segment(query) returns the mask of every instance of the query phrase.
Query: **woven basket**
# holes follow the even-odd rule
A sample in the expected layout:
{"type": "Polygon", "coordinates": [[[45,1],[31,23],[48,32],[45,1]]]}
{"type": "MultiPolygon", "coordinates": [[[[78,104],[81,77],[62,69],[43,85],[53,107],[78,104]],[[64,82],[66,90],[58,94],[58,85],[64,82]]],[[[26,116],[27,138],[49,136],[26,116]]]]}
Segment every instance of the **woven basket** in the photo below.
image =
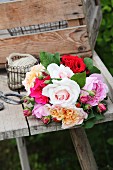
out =
{"type": "Polygon", "coordinates": [[[37,64],[38,62],[38,60],[36,58],[29,54],[28,54],[13,53],[7,58],[6,67],[8,79],[8,85],[11,90],[18,90],[23,88],[22,81],[25,79],[26,73],[30,71],[30,69],[32,66],[37,64]]]}

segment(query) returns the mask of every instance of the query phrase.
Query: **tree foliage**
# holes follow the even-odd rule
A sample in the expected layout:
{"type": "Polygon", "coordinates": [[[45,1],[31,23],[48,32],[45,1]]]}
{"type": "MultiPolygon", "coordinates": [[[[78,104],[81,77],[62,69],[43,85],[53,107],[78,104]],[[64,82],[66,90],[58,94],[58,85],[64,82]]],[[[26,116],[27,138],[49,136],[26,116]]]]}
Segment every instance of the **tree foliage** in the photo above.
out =
{"type": "Polygon", "coordinates": [[[113,9],[113,0],[101,0],[102,8],[103,17],[101,25],[99,32],[99,33],[96,45],[96,50],[99,55],[111,73],[113,76],[113,11],[112,13],[113,9]]]}

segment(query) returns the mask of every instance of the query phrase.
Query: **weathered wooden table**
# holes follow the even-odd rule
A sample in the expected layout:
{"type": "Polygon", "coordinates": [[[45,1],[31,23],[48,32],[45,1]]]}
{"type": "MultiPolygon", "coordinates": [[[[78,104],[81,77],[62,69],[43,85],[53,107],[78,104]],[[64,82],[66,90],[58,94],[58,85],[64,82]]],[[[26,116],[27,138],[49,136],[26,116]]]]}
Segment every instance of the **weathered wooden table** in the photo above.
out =
{"type": "MultiPolygon", "coordinates": [[[[22,170],[30,170],[30,169],[26,148],[24,138],[24,136],[36,135],[37,134],[49,132],[62,130],[60,124],[52,123],[50,125],[46,126],[40,121],[38,121],[33,117],[32,116],[27,118],[24,117],[23,112],[22,105],[13,105],[5,103],[4,102],[5,108],[5,109],[1,111],[0,112],[0,140],[3,140],[12,138],[16,138],[20,158],[21,162],[22,170]]],[[[70,129],[70,131],[71,135],[75,149],[77,153],[79,161],[81,165],[82,170],[94,170],[98,169],[89,143],[86,135],[84,129],[74,127],[76,128],[70,129]]],[[[95,64],[104,74],[105,79],[107,84],[108,84],[110,90],[109,93],[108,106],[108,110],[105,114],[105,119],[97,123],[101,123],[113,120],[113,102],[112,104],[113,98],[113,78],[108,71],[97,55],[96,52],[93,57],[95,64]]],[[[7,79],[6,72],[1,69],[0,72],[0,91],[6,92],[10,92],[10,90],[7,85],[7,79]]]]}

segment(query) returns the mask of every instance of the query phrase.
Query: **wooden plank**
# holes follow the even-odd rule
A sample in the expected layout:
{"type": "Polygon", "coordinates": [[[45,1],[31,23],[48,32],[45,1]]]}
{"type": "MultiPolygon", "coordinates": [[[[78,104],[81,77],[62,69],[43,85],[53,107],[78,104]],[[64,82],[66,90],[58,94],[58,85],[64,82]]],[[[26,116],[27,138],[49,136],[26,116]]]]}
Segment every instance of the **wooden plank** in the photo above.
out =
{"type": "Polygon", "coordinates": [[[96,170],[98,169],[93,155],[90,144],[89,143],[87,136],[84,129],[82,128],[78,128],[76,129],[71,129],[70,132],[73,143],[78,157],[80,165],[81,165],[81,169],[84,170],[96,170]]]}
{"type": "Polygon", "coordinates": [[[20,138],[16,138],[16,141],[19,154],[20,161],[22,169],[23,170],[30,170],[30,167],[28,157],[27,151],[26,144],[24,137],[18,137],[20,138]]]}
{"type": "Polygon", "coordinates": [[[93,59],[94,63],[100,70],[104,77],[107,84],[109,88],[109,96],[113,103],[113,77],[112,76],[104,64],[95,52],[94,51],[93,59]]]}
{"type": "Polygon", "coordinates": [[[83,2],[83,8],[86,20],[88,20],[87,25],[90,20],[89,18],[92,18],[93,14],[94,11],[96,6],[94,0],[82,0],[83,2]]]}
{"type": "Polygon", "coordinates": [[[92,18],[93,14],[93,10],[94,11],[96,6],[95,1],[96,0],[83,0],[84,6],[84,10],[86,18],[92,18]]]}
{"type": "Polygon", "coordinates": [[[89,34],[88,33],[89,37],[90,44],[92,48],[93,51],[95,46],[95,45],[99,30],[100,24],[101,24],[102,16],[102,12],[100,6],[97,6],[95,9],[94,13],[93,14],[93,18],[90,19],[89,24],[88,30],[89,34]]]}
{"type": "MultiPolygon", "coordinates": [[[[106,118],[102,120],[97,122],[96,124],[102,123],[110,121],[113,121],[113,105],[112,101],[108,98],[108,100],[106,101],[108,108],[107,107],[108,110],[104,113],[105,117],[106,118]]],[[[113,92],[112,91],[112,93],[113,93],[113,92]]]]}
{"type": "Polygon", "coordinates": [[[87,26],[91,28],[87,28],[90,30],[91,29],[93,24],[92,24],[93,22],[95,26],[96,26],[98,22],[99,24],[102,17],[101,9],[100,4],[100,0],[98,0],[98,2],[95,0],[83,0],[85,17],[87,22],[87,26]],[[95,19],[96,17],[96,21],[97,22],[91,21],[95,19]]]}
{"type": "Polygon", "coordinates": [[[81,18],[83,19],[70,20],[68,21],[68,25],[69,27],[73,27],[82,25],[86,25],[86,23],[85,18],[81,18]]]}
{"type": "Polygon", "coordinates": [[[7,57],[12,53],[14,52],[19,53],[29,53],[33,55],[38,55],[40,51],[46,51],[54,53],[56,52],[60,52],[60,54],[79,53],[83,53],[91,51],[88,38],[86,26],[80,26],[76,27],[68,28],[56,31],[51,31],[35,34],[22,36],[18,37],[14,37],[2,39],[0,39],[0,63],[5,63],[6,61],[6,57],[7,57]]]}
{"type": "MultiPolygon", "coordinates": [[[[21,105],[13,105],[3,102],[5,107],[5,109],[0,111],[0,140],[11,138],[19,137],[24,136],[28,136],[29,134],[28,126],[25,118],[23,114],[23,110],[21,105]]],[[[1,76],[2,72],[0,70],[0,91],[3,91],[4,93],[11,92],[8,87],[7,84],[7,80],[6,76],[2,75],[1,76]]],[[[1,103],[1,99],[0,101],[1,103]]]]}
{"type": "Polygon", "coordinates": [[[27,118],[28,120],[30,131],[31,135],[34,135],[44,133],[56,131],[63,130],[62,128],[61,130],[61,124],[59,123],[51,123],[48,125],[44,125],[42,121],[41,120],[37,120],[35,117],[31,116],[27,118]]]}
{"type": "Polygon", "coordinates": [[[60,1],[52,0],[32,0],[32,2],[31,4],[31,0],[25,0],[21,1],[17,1],[6,3],[1,3],[0,6],[0,29],[4,29],[18,27],[22,26],[35,25],[43,23],[53,22],[57,21],[68,20],[73,19],[84,18],[83,9],[82,3],[81,0],[58,0],[60,1]]]}
{"type": "Polygon", "coordinates": [[[77,20],[69,20],[68,22],[68,26],[70,27],[72,27],[75,26],[73,27],[78,26],[80,25],[79,20],[80,19],[75,19],[77,20]]]}

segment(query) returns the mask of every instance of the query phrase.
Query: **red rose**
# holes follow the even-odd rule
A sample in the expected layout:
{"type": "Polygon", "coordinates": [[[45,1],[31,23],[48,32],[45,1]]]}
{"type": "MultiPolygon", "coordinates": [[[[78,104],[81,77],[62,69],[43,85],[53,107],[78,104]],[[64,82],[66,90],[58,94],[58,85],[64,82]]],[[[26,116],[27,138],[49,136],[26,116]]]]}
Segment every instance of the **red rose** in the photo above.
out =
{"type": "Polygon", "coordinates": [[[68,55],[64,55],[63,57],[62,55],[62,64],[69,67],[74,73],[79,73],[85,71],[86,67],[85,63],[84,63],[82,58],[80,58],[77,56],[68,55]]]}

